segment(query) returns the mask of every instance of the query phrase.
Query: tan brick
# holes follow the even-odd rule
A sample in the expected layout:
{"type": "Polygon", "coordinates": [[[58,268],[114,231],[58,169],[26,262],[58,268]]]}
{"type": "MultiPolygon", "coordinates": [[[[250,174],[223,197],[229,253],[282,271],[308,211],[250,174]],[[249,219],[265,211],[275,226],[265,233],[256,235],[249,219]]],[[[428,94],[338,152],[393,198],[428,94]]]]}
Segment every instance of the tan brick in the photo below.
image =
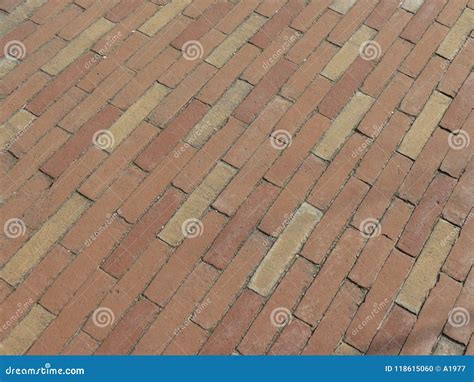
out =
{"type": "Polygon", "coordinates": [[[461,345],[442,335],[433,353],[433,355],[463,355],[464,353],[464,346],[461,345]]]}
{"type": "Polygon", "coordinates": [[[334,354],[337,355],[362,355],[362,353],[358,350],[349,345],[344,342],[340,342],[342,343],[335,349],[334,354]]]}
{"type": "Polygon", "coordinates": [[[440,220],[435,227],[430,237],[424,247],[402,288],[396,300],[402,306],[415,313],[419,312],[424,301],[430,290],[436,283],[438,274],[447,257],[450,250],[459,233],[459,229],[445,221],[440,220]]]}
{"type": "Polygon", "coordinates": [[[409,11],[415,14],[424,2],[426,0],[404,0],[403,2],[402,0],[401,7],[404,9],[409,11]]]}
{"type": "Polygon", "coordinates": [[[69,65],[75,61],[82,53],[88,49],[105,34],[113,28],[115,24],[103,18],[101,18],[73,40],[46,64],[42,66],[42,70],[52,75],[56,75],[69,65]]]}
{"type": "Polygon", "coordinates": [[[89,204],[85,198],[75,193],[32,237],[10,260],[0,272],[0,277],[12,285],[16,285],[29,270],[33,268],[40,259],[44,257],[51,246],[60,238],[85,210],[89,204]]]}
{"type": "Polygon", "coordinates": [[[178,245],[184,237],[182,230],[183,223],[188,219],[198,219],[203,215],[205,211],[229,182],[237,171],[223,162],[219,162],[203,181],[189,197],[163,229],[158,236],[166,242],[172,245],[178,245]]]}
{"type": "Polygon", "coordinates": [[[260,264],[249,283],[249,287],[263,296],[268,296],[278,281],[280,277],[296,254],[299,252],[307,238],[321,218],[322,214],[319,210],[306,203],[303,203],[291,221],[260,264]]]}
{"type": "Polygon", "coordinates": [[[6,146],[10,146],[15,140],[17,136],[21,136],[22,132],[26,131],[29,126],[35,118],[33,114],[23,109],[21,109],[17,112],[8,120],[2,125],[0,125],[0,149],[4,149],[6,146]]]}
{"type": "Polygon", "coordinates": [[[245,21],[233,32],[207,57],[206,62],[207,62],[219,68],[221,68],[243,44],[261,28],[267,19],[265,17],[255,14],[253,14],[245,21]]]}
{"type": "Polygon", "coordinates": [[[471,32],[473,28],[474,22],[474,10],[466,8],[461,16],[450,30],[445,38],[440,45],[436,53],[442,56],[451,60],[454,58],[461,49],[465,41],[471,32]]]}
{"type": "Polygon", "coordinates": [[[25,353],[28,349],[38,338],[43,331],[49,324],[55,316],[39,305],[37,303],[25,318],[13,329],[11,333],[0,345],[0,354],[7,355],[20,355],[25,353]]]}
{"type": "MultiPolygon", "coordinates": [[[[18,24],[23,21],[37,8],[43,4],[48,0],[29,0],[23,2],[15,8],[6,17],[2,12],[1,16],[0,29],[0,36],[5,35],[9,30],[13,28],[18,24]]],[[[8,3],[6,2],[2,2],[3,4],[8,3]]]]}
{"type": "Polygon", "coordinates": [[[337,80],[350,66],[354,60],[358,57],[361,44],[372,39],[375,35],[376,31],[364,25],[363,25],[343,46],[325,67],[321,74],[333,80],[337,80]]]}
{"type": "Polygon", "coordinates": [[[149,36],[152,36],[156,33],[173,19],[177,15],[188,5],[190,4],[192,0],[174,0],[158,10],[156,14],[147,20],[139,29],[139,31],[149,36]]]}
{"type": "Polygon", "coordinates": [[[349,9],[356,3],[356,0],[334,0],[330,6],[328,7],[331,9],[337,12],[342,14],[346,14],[349,9]]]}
{"type": "Polygon", "coordinates": [[[164,98],[168,92],[166,87],[158,83],[156,83],[123,114],[109,129],[114,138],[114,142],[113,146],[108,147],[107,151],[111,152],[136,128],[137,128],[142,121],[160,102],[164,98]]]}
{"type": "Polygon", "coordinates": [[[436,91],[431,96],[422,111],[417,118],[410,129],[405,136],[398,150],[401,153],[415,160],[421,152],[424,146],[429,139],[441,119],[441,118],[451,102],[450,98],[436,91]]]}
{"type": "Polygon", "coordinates": [[[362,119],[373,103],[374,99],[359,92],[358,91],[334,121],[322,138],[315,146],[312,150],[313,153],[324,159],[330,160],[362,119]]]}
{"type": "Polygon", "coordinates": [[[201,120],[198,124],[194,126],[185,138],[185,142],[186,142],[195,147],[201,147],[217,129],[223,125],[233,111],[247,95],[253,87],[246,82],[238,80],[233,86],[226,91],[226,92],[208,112],[201,120]]]}

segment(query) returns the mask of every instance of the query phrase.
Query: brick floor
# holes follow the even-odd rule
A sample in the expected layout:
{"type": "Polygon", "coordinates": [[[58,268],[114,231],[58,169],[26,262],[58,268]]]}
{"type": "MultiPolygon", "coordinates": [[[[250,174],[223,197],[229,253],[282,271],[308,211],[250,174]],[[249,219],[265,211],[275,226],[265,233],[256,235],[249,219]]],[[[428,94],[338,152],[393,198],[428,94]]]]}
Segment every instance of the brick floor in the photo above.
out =
{"type": "Polygon", "coordinates": [[[473,25],[474,2],[465,0],[229,0],[110,0],[92,1],[0,0],[0,224],[0,354],[470,354],[474,348],[474,241],[474,165],[472,154],[474,127],[473,25]]]}

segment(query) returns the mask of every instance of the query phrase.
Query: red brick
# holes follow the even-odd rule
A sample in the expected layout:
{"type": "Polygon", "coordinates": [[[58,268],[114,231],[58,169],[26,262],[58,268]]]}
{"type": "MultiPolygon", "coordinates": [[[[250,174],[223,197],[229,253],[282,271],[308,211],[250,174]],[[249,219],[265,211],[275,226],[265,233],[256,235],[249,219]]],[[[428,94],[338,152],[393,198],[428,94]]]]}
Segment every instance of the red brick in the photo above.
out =
{"type": "Polygon", "coordinates": [[[394,198],[390,206],[387,210],[381,222],[382,232],[383,234],[394,241],[398,240],[398,239],[410,217],[413,211],[414,207],[411,205],[397,198],[394,198]]]}
{"type": "Polygon", "coordinates": [[[415,204],[419,202],[431,181],[448,150],[448,133],[441,129],[437,129],[423,149],[417,159],[399,190],[399,195],[402,199],[407,200],[415,204]]]}
{"type": "Polygon", "coordinates": [[[161,306],[165,305],[193,269],[201,256],[210,246],[218,234],[221,227],[225,225],[226,219],[219,213],[211,211],[201,220],[204,228],[202,235],[195,238],[191,238],[184,241],[182,245],[175,251],[169,260],[157,274],[147,288],[145,294],[149,299],[161,306]]]}
{"type": "Polygon", "coordinates": [[[472,73],[466,80],[444,115],[439,125],[451,131],[453,131],[461,128],[464,122],[474,107],[474,76],[472,73]]]}
{"type": "Polygon", "coordinates": [[[436,20],[442,24],[448,26],[452,27],[461,14],[464,9],[469,1],[470,0],[452,0],[448,1],[446,5],[438,16],[436,20]]]}
{"type": "Polygon", "coordinates": [[[306,324],[298,319],[294,319],[291,324],[285,326],[282,332],[270,349],[268,354],[273,355],[297,355],[301,352],[307,341],[311,335],[311,328],[306,324]]]}
{"type": "Polygon", "coordinates": [[[387,355],[397,355],[400,351],[414,324],[416,320],[416,316],[397,305],[393,305],[393,307],[382,324],[379,330],[375,336],[368,350],[368,354],[387,355]]]}
{"type": "Polygon", "coordinates": [[[225,17],[221,18],[220,22],[216,25],[216,29],[224,33],[229,34],[239,26],[253,11],[257,7],[261,0],[248,0],[244,2],[240,2],[236,3],[234,7],[229,11],[225,17]]]}
{"type": "Polygon", "coordinates": [[[412,77],[417,77],[431,57],[448,32],[448,28],[437,23],[433,23],[423,35],[411,52],[400,67],[400,71],[412,77]]]}
{"type": "Polygon", "coordinates": [[[310,236],[302,251],[302,255],[308,259],[316,263],[321,263],[325,257],[332,244],[339,234],[349,218],[368,190],[368,186],[364,183],[355,178],[351,178],[336,199],[332,205],[327,211],[310,236]]]}
{"type": "Polygon", "coordinates": [[[226,125],[215,134],[211,138],[196,155],[194,159],[188,163],[173,181],[173,185],[186,192],[190,192],[200,183],[207,173],[211,170],[214,165],[227,151],[244,130],[244,124],[231,116],[226,125]]]}
{"type": "MultiPolygon", "coordinates": [[[[306,31],[313,23],[326,9],[332,2],[332,0],[324,0],[320,1],[310,2],[307,7],[305,7],[293,21],[291,27],[301,31],[306,31]]],[[[337,15],[336,13],[333,14],[337,15]]]]}
{"type": "Polygon", "coordinates": [[[250,124],[264,107],[277,92],[280,88],[296,70],[296,65],[284,59],[282,59],[267,73],[238,107],[234,112],[234,116],[246,123],[250,124]]]}
{"type": "Polygon", "coordinates": [[[448,220],[458,225],[462,225],[465,220],[468,216],[471,209],[474,203],[472,190],[474,186],[474,161],[471,161],[467,166],[466,170],[460,179],[443,211],[443,216],[448,220]]]}
{"type": "Polygon", "coordinates": [[[398,248],[414,257],[418,256],[434,225],[449,197],[456,183],[453,179],[442,174],[438,173],[432,181],[420,202],[415,209],[398,242],[397,247],[398,248]]]}
{"type": "Polygon", "coordinates": [[[337,292],[342,282],[354,264],[358,255],[364,245],[364,239],[358,231],[349,227],[343,234],[333,250],[314,281],[305,294],[296,311],[296,316],[302,319],[313,326],[321,319],[337,292]]]}
{"type": "MultiPolygon", "coordinates": [[[[283,318],[287,317],[294,322],[297,319],[291,313],[299,300],[301,296],[312,281],[317,268],[305,259],[298,257],[281,281],[272,295],[254,321],[237,348],[243,355],[252,354],[264,354],[268,349],[271,344],[274,337],[281,331],[285,332],[285,329],[278,326],[283,323],[278,319],[278,315],[282,314],[283,318]],[[287,315],[290,311],[290,316],[287,315]]],[[[293,324],[290,323],[286,325],[290,329],[293,324]]]]}
{"type": "Polygon", "coordinates": [[[449,311],[451,310],[461,290],[462,285],[447,276],[441,274],[438,282],[432,290],[419,314],[418,319],[408,337],[401,351],[401,355],[420,354],[430,354],[438,337],[441,333],[442,329],[448,318],[449,311]]]}
{"type": "Polygon", "coordinates": [[[278,188],[266,182],[262,182],[248,197],[239,208],[234,216],[224,228],[217,237],[212,246],[204,257],[205,261],[219,269],[224,269],[234,256],[240,246],[249,235],[254,226],[260,221],[265,212],[276,198],[279,190],[278,188]]]}
{"type": "Polygon", "coordinates": [[[427,29],[433,22],[437,16],[444,7],[448,0],[432,0],[432,1],[424,3],[417,12],[411,21],[403,31],[400,36],[416,44],[421,38],[427,29]]]}
{"type": "Polygon", "coordinates": [[[69,342],[61,353],[63,355],[92,355],[95,351],[99,345],[94,339],[84,332],[81,331],[69,342]]]}
{"type": "Polygon", "coordinates": [[[183,330],[176,335],[163,353],[163,355],[193,355],[197,354],[206,341],[208,337],[208,333],[197,325],[192,322],[190,322],[188,326],[183,330]]]}
{"type": "Polygon", "coordinates": [[[308,342],[302,354],[306,355],[315,354],[331,354],[335,349],[352,318],[357,310],[358,306],[363,299],[363,291],[354,284],[346,281],[341,287],[328,309],[325,315],[319,323],[308,342]]]}
{"type": "Polygon", "coordinates": [[[104,17],[111,21],[116,23],[123,20],[128,15],[136,11],[139,6],[143,4],[143,0],[122,0],[114,6],[106,13],[104,17]]]}
{"type": "Polygon", "coordinates": [[[221,322],[213,332],[206,343],[201,350],[199,354],[231,354],[236,347],[240,339],[250,325],[251,322],[263,305],[263,298],[254,292],[247,289],[242,293],[221,322]]]}
{"type": "Polygon", "coordinates": [[[347,330],[346,342],[352,345],[361,351],[366,352],[380,324],[391,306],[413,263],[413,258],[394,250],[388,258],[362,304],[347,330]]]}
{"type": "Polygon", "coordinates": [[[319,114],[315,114],[309,121],[307,121],[292,141],[291,145],[284,150],[282,154],[265,174],[265,178],[271,182],[279,186],[283,186],[295,171],[307,155],[313,146],[314,142],[317,142],[327,128],[329,127],[330,123],[328,119],[319,114]]]}
{"type": "Polygon", "coordinates": [[[471,58],[474,54],[474,44],[471,38],[466,41],[466,42],[458,54],[447,69],[445,74],[438,85],[438,89],[447,94],[453,97],[458,92],[467,77],[471,71],[471,58]]]}
{"type": "Polygon", "coordinates": [[[129,233],[126,237],[101,266],[105,271],[117,277],[121,277],[147,247],[167,220],[169,220],[183,200],[183,194],[175,189],[169,189],[145,214],[129,233]]]}
{"type": "Polygon", "coordinates": [[[377,30],[381,30],[383,26],[385,26],[388,21],[398,8],[399,4],[391,0],[381,0],[374,9],[367,19],[366,18],[365,25],[366,25],[377,30]]]}
{"type": "MultiPolygon", "coordinates": [[[[217,271],[213,268],[203,263],[200,263],[182,285],[170,301],[162,311],[137,344],[133,352],[135,354],[161,354],[167,345],[180,330],[186,330],[186,327],[181,329],[190,318],[195,306],[199,303],[217,276],[217,271]]],[[[207,308],[204,305],[202,309],[207,308]]]]}

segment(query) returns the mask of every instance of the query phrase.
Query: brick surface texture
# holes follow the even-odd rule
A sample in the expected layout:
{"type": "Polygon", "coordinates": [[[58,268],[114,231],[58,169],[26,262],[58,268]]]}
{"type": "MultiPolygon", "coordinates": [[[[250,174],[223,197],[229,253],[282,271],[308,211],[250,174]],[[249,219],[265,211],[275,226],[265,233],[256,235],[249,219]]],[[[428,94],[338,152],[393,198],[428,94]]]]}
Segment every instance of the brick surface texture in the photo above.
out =
{"type": "Polygon", "coordinates": [[[474,2],[465,0],[150,0],[52,1],[0,0],[0,354],[175,354],[186,355],[323,354],[346,355],[375,354],[472,354],[474,347],[474,110],[474,2]]]}

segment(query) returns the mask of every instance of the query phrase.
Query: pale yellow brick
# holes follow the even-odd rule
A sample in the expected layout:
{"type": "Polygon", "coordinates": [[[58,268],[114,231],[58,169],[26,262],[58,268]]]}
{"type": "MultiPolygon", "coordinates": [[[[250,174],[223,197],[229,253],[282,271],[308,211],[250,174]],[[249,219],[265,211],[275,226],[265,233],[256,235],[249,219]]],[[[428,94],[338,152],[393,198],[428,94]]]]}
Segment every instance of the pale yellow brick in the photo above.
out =
{"type": "Polygon", "coordinates": [[[331,9],[342,14],[346,14],[349,9],[355,4],[356,0],[334,0],[330,6],[328,7],[331,9]]]}
{"type": "Polygon", "coordinates": [[[335,355],[362,355],[362,353],[358,350],[344,342],[341,342],[334,352],[335,355]]]}
{"type": "MultiPolygon", "coordinates": [[[[20,61],[12,60],[3,57],[1,58],[0,59],[0,78],[4,77],[19,64],[20,61]]],[[[1,24],[1,19],[0,22],[1,24]]]]}
{"type": "Polygon", "coordinates": [[[0,126],[0,148],[4,149],[11,145],[19,136],[27,130],[31,123],[35,118],[33,114],[21,108],[18,112],[13,115],[10,119],[0,126]]]}
{"type": "Polygon", "coordinates": [[[195,147],[201,147],[210,137],[214,132],[221,127],[235,109],[249,93],[253,89],[251,85],[243,81],[237,80],[235,84],[230,87],[226,92],[208,112],[197,125],[195,125],[185,138],[186,142],[195,147]]]}
{"type": "Polygon", "coordinates": [[[37,303],[26,316],[23,320],[18,323],[5,340],[0,343],[0,354],[5,355],[20,355],[25,353],[29,348],[39,337],[44,330],[54,318],[54,316],[37,303]]]}
{"type": "Polygon", "coordinates": [[[422,305],[431,288],[435,286],[439,272],[448,255],[451,248],[459,233],[459,229],[453,225],[441,219],[436,225],[431,235],[417,259],[396,300],[398,304],[417,314],[421,308],[422,305]]]}
{"type": "MultiPolygon", "coordinates": [[[[195,189],[160,233],[158,236],[171,245],[177,245],[184,239],[184,223],[189,219],[199,219],[229,182],[236,173],[235,169],[223,162],[218,162],[214,169],[210,172],[199,186],[195,189]]],[[[205,229],[207,228],[201,225],[198,230],[205,229]]]]}
{"type": "Polygon", "coordinates": [[[4,35],[18,24],[25,20],[29,16],[33,13],[33,11],[48,1],[46,0],[26,0],[13,9],[11,13],[6,16],[2,17],[0,21],[0,36],[4,35]]]}
{"type": "Polygon", "coordinates": [[[359,51],[361,44],[371,39],[375,36],[376,32],[375,30],[363,25],[344,45],[326,66],[322,72],[323,75],[333,80],[337,80],[349,67],[352,63],[359,55],[359,51]]]}
{"type": "Polygon", "coordinates": [[[462,47],[467,38],[471,32],[474,26],[474,10],[466,8],[460,18],[456,22],[454,26],[452,27],[439,47],[437,53],[441,56],[447,58],[451,60],[455,57],[462,47]]]}
{"type": "Polygon", "coordinates": [[[188,5],[190,4],[192,0],[173,0],[163,7],[153,16],[146,21],[138,30],[149,36],[152,36],[167,24],[177,15],[188,5]]]}
{"type": "Polygon", "coordinates": [[[289,224],[284,230],[258,267],[249,283],[249,288],[264,296],[268,296],[278,281],[280,277],[300,250],[309,235],[322,217],[322,212],[307,203],[303,203],[289,224]]]}
{"type": "Polygon", "coordinates": [[[164,86],[156,82],[152,87],[148,89],[146,93],[139,98],[109,129],[113,136],[113,145],[107,146],[107,151],[111,152],[134,130],[161,101],[168,93],[168,89],[164,86]]]}
{"type": "Polygon", "coordinates": [[[437,126],[443,115],[451,102],[450,98],[436,91],[431,96],[423,109],[404,138],[398,150],[401,153],[415,160],[419,154],[437,126]]]}
{"type": "Polygon", "coordinates": [[[41,67],[46,72],[52,75],[56,75],[73,62],[88,49],[106,33],[116,25],[105,18],[101,18],[70,42],[67,46],[57,53],[55,57],[50,60],[50,61],[41,67]]]}
{"type": "Polygon", "coordinates": [[[416,13],[418,10],[423,4],[425,0],[404,0],[403,2],[402,0],[401,7],[404,9],[409,11],[413,13],[416,13]]]}
{"type": "Polygon", "coordinates": [[[447,337],[443,336],[442,335],[437,345],[433,354],[436,355],[463,355],[464,353],[464,346],[453,341],[447,337]]]}
{"type": "Polygon", "coordinates": [[[221,43],[207,58],[205,61],[219,68],[223,66],[241,46],[259,30],[267,20],[265,17],[255,14],[253,14],[245,21],[221,43]]]}
{"type": "Polygon", "coordinates": [[[352,132],[372,105],[374,103],[374,99],[358,91],[334,121],[319,142],[315,146],[312,151],[315,154],[324,159],[330,160],[352,132]]]}
{"type": "Polygon", "coordinates": [[[60,208],[26,243],[8,262],[0,272],[0,277],[12,285],[16,285],[47,253],[51,247],[68,229],[81,215],[85,211],[88,206],[87,200],[75,192],[72,197],[65,202],[60,208]]]}

